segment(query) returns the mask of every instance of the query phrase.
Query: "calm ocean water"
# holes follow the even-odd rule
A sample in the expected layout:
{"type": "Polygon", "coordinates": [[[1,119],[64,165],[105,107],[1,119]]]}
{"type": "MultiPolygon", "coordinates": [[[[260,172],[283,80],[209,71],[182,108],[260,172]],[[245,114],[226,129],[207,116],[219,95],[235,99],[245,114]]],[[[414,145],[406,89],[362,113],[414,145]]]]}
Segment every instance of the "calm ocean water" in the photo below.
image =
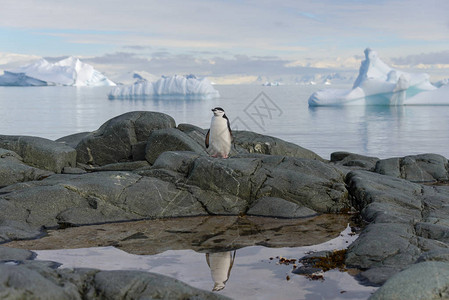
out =
{"type": "MultiPolygon", "coordinates": [[[[211,108],[218,106],[224,107],[234,129],[245,129],[281,138],[311,150],[326,158],[334,151],[346,151],[383,158],[423,153],[437,153],[449,158],[449,106],[385,107],[378,106],[330,107],[322,107],[308,108],[307,99],[313,92],[327,86],[300,86],[290,85],[269,87],[250,85],[216,85],[222,97],[211,100],[148,99],[128,100],[109,100],[107,94],[111,87],[80,88],[72,87],[0,87],[0,134],[13,135],[31,135],[54,139],[74,133],[95,130],[107,120],[125,112],[139,110],[158,111],[171,115],[178,123],[190,123],[207,129],[211,116],[211,108]]],[[[337,86],[344,89],[351,86],[337,86]]]]}

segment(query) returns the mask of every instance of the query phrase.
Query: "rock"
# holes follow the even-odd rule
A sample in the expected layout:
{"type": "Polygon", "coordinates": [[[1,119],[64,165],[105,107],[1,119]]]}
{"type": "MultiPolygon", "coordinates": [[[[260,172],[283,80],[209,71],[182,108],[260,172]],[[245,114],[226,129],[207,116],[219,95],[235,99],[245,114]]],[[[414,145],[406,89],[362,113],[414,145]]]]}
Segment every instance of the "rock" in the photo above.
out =
{"type": "Polygon", "coordinates": [[[420,155],[407,156],[402,158],[391,158],[378,161],[375,168],[375,172],[382,174],[404,179],[415,182],[420,182],[445,181],[449,180],[448,165],[448,160],[441,155],[433,154],[422,154],[420,155]]]}
{"type": "Polygon", "coordinates": [[[87,173],[84,169],[78,168],[68,167],[64,167],[62,171],[63,174],[82,174],[87,173]]]}
{"type": "Polygon", "coordinates": [[[437,240],[442,242],[444,243],[448,243],[449,241],[449,226],[437,224],[435,224],[427,222],[418,222],[415,226],[416,233],[420,236],[429,239],[437,240]]]}
{"type": "Polygon", "coordinates": [[[256,202],[251,206],[247,212],[248,215],[265,216],[271,217],[290,218],[307,217],[311,216],[316,215],[316,212],[308,208],[288,201],[281,198],[271,197],[263,197],[256,200],[256,202]]]}
{"type": "Polygon", "coordinates": [[[438,261],[445,262],[449,263],[449,249],[441,249],[437,250],[432,250],[424,253],[418,258],[417,262],[432,261],[438,261]]]}
{"type": "Polygon", "coordinates": [[[92,269],[52,269],[49,264],[34,262],[17,265],[10,265],[0,264],[0,298],[5,299],[102,299],[229,299],[223,296],[191,287],[177,280],[162,275],[139,271],[103,271],[92,269]]]}
{"type": "Polygon", "coordinates": [[[412,244],[413,239],[415,239],[412,225],[392,223],[372,223],[367,226],[360,235],[358,239],[349,247],[346,259],[346,264],[350,267],[357,267],[363,269],[378,267],[387,267],[401,269],[415,262],[421,253],[418,246],[412,244]]]}
{"type": "Polygon", "coordinates": [[[375,202],[394,205],[398,207],[420,211],[422,203],[417,197],[421,194],[422,186],[408,181],[387,176],[383,176],[372,172],[362,171],[351,171],[346,178],[346,183],[348,184],[350,192],[354,199],[353,205],[360,210],[375,202]]]}
{"type": "Polygon", "coordinates": [[[370,298],[371,300],[382,299],[445,299],[449,298],[449,263],[432,261],[415,264],[394,276],[375,292],[370,298]]]}
{"type": "Polygon", "coordinates": [[[149,218],[175,217],[205,215],[237,215],[248,212],[251,207],[251,213],[266,216],[273,214],[280,217],[300,217],[318,212],[338,212],[349,207],[348,193],[344,185],[344,174],[333,167],[317,160],[255,154],[227,159],[216,159],[189,152],[169,152],[161,153],[152,168],[146,167],[139,169],[138,173],[131,172],[105,171],[75,175],[58,174],[39,181],[33,181],[26,184],[19,183],[0,189],[0,238],[4,241],[37,237],[47,228],[53,228],[59,226],[72,226],[149,218]],[[274,201],[270,206],[264,201],[274,201]]]}
{"type": "Polygon", "coordinates": [[[0,187],[7,186],[19,182],[23,182],[35,180],[40,180],[53,174],[53,172],[42,170],[37,168],[31,167],[25,164],[20,156],[14,152],[9,150],[0,149],[0,187]]]}
{"type": "Polygon", "coordinates": [[[376,164],[380,159],[376,157],[370,157],[352,153],[346,152],[333,152],[331,156],[330,162],[339,165],[347,167],[351,169],[361,169],[370,171],[375,169],[376,164]]]}
{"type": "Polygon", "coordinates": [[[178,124],[177,129],[183,132],[188,135],[188,136],[194,140],[205,149],[205,138],[208,130],[207,129],[203,129],[197,126],[189,124],[178,124]]]}
{"type": "Polygon", "coordinates": [[[116,117],[106,122],[97,130],[84,137],[76,148],[78,154],[77,159],[78,163],[97,165],[104,165],[113,163],[137,160],[141,160],[144,154],[139,152],[144,149],[142,143],[147,141],[150,134],[153,130],[175,127],[175,122],[173,118],[165,114],[154,112],[137,111],[135,112],[129,112],[116,117]]]}
{"type": "Polygon", "coordinates": [[[5,299],[25,299],[29,298],[44,299],[78,299],[80,298],[77,287],[68,280],[65,285],[59,285],[55,275],[51,276],[48,272],[44,274],[43,270],[40,270],[43,274],[38,271],[22,265],[8,265],[0,264],[0,298],[5,299]]]}
{"type": "Polygon", "coordinates": [[[150,135],[146,147],[146,153],[145,157],[147,161],[153,164],[161,153],[168,151],[191,151],[200,154],[207,155],[203,148],[196,142],[183,132],[177,129],[173,128],[167,128],[153,131],[150,135]]]}
{"type": "MultiPolygon", "coordinates": [[[[233,131],[233,144],[231,148],[231,156],[246,153],[254,153],[272,155],[288,156],[302,158],[313,159],[322,161],[326,161],[315,153],[292,143],[287,142],[277,138],[248,131],[233,131]]],[[[180,124],[177,128],[188,135],[204,148],[204,143],[207,129],[202,129],[196,126],[188,124],[180,124]]]]}
{"type": "Polygon", "coordinates": [[[92,168],[90,171],[133,171],[142,168],[148,167],[150,166],[148,162],[144,160],[140,161],[126,162],[110,164],[92,168]]]}
{"type": "MultiPolygon", "coordinates": [[[[24,215],[25,211],[21,210],[18,215],[16,214],[10,217],[2,213],[0,220],[0,243],[7,242],[13,240],[18,240],[26,238],[38,238],[42,236],[43,232],[41,231],[41,227],[31,225],[26,223],[26,216],[24,215]]],[[[0,200],[0,206],[3,210],[3,201],[0,200]]],[[[5,214],[6,213],[12,210],[5,210],[5,214]]]]}
{"type": "Polygon", "coordinates": [[[349,247],[346,259],[347,266],[360,268],[364,270],[359,276],[373,284],[382,284],[396,273],[414,263],[428,251],[438,252],[448,250],[449,214],[449,186],[428,186],[416,184],[406,180],[365,171],[352,171],[346,176],[346,181],[354,206],[360,210],[363,220],[370,223],[363,231],[355,242],[349,247]]]}
{"type": "Polygon", "coordinates": [[[8,261],[25,260],[32,259],[35,257],[35,253],[32,252],[28,250],[12,248],[0,246],[0,263],[3,262],[8,261]]]}
{"type": "Polygon", "coordinates": [[[100,298],[105,299],[122,299],[126,298],[133,299],[139,299],[143,298],[150,299],[228,299],[227,297],[193,288],[180,281],[161,275],[146,272],[128,271],[101,271],[95,275],[95,291],[100,298]]]}
{"type": "Polygon", "coordinates": [[[156,160],[153,165],[152,169],[162,169],[177,172],[187,176],[190,171],[190,169],[193,165],[193,163],[200,155],[196,153],[188,151],[168,151],[162,153],[156,160]]]}
{"type": "MultiPolygon", "coordinates": [[[[249,204],[262,197],[270,197],[281,198],[299,206],[308,208],[318,212],[336,212],[346,208],[349,204],[343,179],[345,175],[335,168],[320,161],[288,157],[253,154],[244,155],[226,159],[217,159],[204,156],[197,156],[181,152],[175,153],[165,152],[156,161],[152,172],[146,173],[152,176],[164,176],[165,180],[171,180],[176,183],[183,179],[184,185],[195,186],[198,193],[214,193],[227,199],[224,203],[233,203],[238,204],[238,209],[248,209],[249,204]],[[170,169],[170,173],[162,171],[162,165],[165,171],[170,169]]],[[[203,203],[206,207],[213,202],[207,200],[208,204],[203,203]]],[[[196,195],[200,199],[205,195],[196,195]]],[[[234,204],[233,213],[237,209],[234,204]]]]}
{"type": "Polygon", "coordinates": [[[76,148],[77,146],[81,141],[84,138],[90,134],[90,132],[80,132],[82,133],[77,133],[62,137],[54,141],[60,143],[69,146],[73,148],[76,148]]]}
{"type": "Polygon", "coordinates": [[[325,161],[325,160],[315,153],[309,150],[292,143],[290,143],[274,137],[263,135],[254,132],[246,131],[234,131],[233,134],[235,146],[236,145],[241,147],[250,153],[255,153],[273,155],[288,156],[293,157],[310,159],[314,160],[325,161]]]}
{"type": "Polygon", "coordinates": [[[0,148],[10,150],[15,152],[23,158],[23,162],[31,166],[61,174],[62,169],[67,166],[72,167],[76,167],[76,151],[72,148],[63,144],[39,137],[23,136],[14,136],[0,135],[0,148]]]}
{"type": "Polygon", "coordinates": [[[136,174],[124,172],[97,172],[79,175],[55,175],[41,181],[31,182],[25,185],[17,184],[0,190],[0,237],[4,240],[12,239],[31,238],[38,236],[42,227],[50,228],[61,225],[68,226],[139,219],[146,218],[176,217],[183,216],[202,215],[206,214],[200,202],[189,192],[178,189],[174,184],[155,178],[140,176],[136,174]],[[15,224],[16,230],[12,230],[11,225],[15,224]],[[19,230],[22,225],[27,230],[19,230]]]}

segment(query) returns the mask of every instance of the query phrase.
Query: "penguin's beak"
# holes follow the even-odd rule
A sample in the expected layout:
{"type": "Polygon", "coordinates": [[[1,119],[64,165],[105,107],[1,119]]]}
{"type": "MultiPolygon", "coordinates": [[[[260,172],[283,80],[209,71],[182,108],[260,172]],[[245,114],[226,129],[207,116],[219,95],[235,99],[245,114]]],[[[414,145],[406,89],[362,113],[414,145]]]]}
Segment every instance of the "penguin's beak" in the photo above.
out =
{"type": "Polygon", "coordinates": [[[217,111],[215,109],[211,109],[212,113],[213,112],[217,111]]]}

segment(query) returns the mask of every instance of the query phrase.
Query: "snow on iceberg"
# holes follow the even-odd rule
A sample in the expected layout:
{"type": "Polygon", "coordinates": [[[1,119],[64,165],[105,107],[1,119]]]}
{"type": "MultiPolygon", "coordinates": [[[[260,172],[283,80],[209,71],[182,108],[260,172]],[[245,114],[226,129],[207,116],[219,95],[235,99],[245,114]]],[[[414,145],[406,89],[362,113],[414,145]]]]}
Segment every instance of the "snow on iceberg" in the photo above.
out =
{"type": "Polygon", "coordinates": [[[408,98],[404,105],[449,105],[449,85],[445,85],[435,90],[429,91],[425,91],[410,98],[408,98]]]}
{"type": "Polygon", "coordinates": [[[151,82],[144,79],[139,80],[132,85],[122,86],[117,86],[111,90],[108,96],[109,99],[122,98],[156,97],[179,98],[199,98],[206,99],[219,97],[219,92],[215,90],[210,82],[207,78],[197,78],[193,75],[181,76],[175,75],[168,77],[164,76],[157,81],[151,82]]]}
{"type": "Polygon", "coordinates": [[[77,86],[115,86],[115,83],[110,80],[90,65],[82,62],[78,59],[74,57],[70,57],[54,63],[51,63],[44,59],[40,59],[35,63],[20,67],[16,69],[8,71],[4,71],[4,75],[0,76],[0,86],[44,86],[48,85],[77,86]]]}
{"type": "Polygon", "coordinates": [[[361,64],[358,77],[355,81],[351,90],[331,89],[321,90],[312,94],[308,100],[309,106],[330,106],[353,105],[402,105],[406,103],[408,98],[412,97],[423,91],[429,91],[437,89],[429,82],[429,75],[425,73],[409,73],[391,68],[378,57],[376,52],[368,48],[365,51],[365,59],[361,64]]]}

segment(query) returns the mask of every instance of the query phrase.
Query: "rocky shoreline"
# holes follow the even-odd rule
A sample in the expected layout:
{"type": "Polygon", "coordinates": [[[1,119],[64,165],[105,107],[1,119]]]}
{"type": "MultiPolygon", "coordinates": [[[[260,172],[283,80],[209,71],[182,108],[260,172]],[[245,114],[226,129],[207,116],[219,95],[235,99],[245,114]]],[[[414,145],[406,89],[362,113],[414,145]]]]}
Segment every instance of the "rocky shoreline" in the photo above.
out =
{"type": "MultiPolygon", "coordinates": [[[[359,278],[368,284],[383,285],[371,298],[388,299],[410,294],[413,299],[446,298],[449,292],[449,223],[449,185],[448,160],[440,155],[426,154],[384,159],[343,152],[333,153],[327,161],[311,151],[276,138],[245,131],[235,132],[233,148],[230,159],[216,159],[208,156],[204,147],[205,130],[189,124],[177,124],[170,116],[161,113],[140,111],[123,114],[108,121],[94,132],[79,133],[53,141],[37,137],[0,135],[0,243],[42,237],[47,229],[122,221],[174,217],[228,215],[248,215],[283,218],[297,218],[327,213],[358,212],[366,225],[358,238],[348,249],[345,261],[347,266],[362,269],[359,278]]],[[[62,299],[144,297],[216,299],[222,296],[192,288],[175,280],[149,273],[123,271],[75,270],[58,269],[54,264],[34,261],[32,252],[0,246],[0,298],[14,298],[39,296],[62,299]]]]}

